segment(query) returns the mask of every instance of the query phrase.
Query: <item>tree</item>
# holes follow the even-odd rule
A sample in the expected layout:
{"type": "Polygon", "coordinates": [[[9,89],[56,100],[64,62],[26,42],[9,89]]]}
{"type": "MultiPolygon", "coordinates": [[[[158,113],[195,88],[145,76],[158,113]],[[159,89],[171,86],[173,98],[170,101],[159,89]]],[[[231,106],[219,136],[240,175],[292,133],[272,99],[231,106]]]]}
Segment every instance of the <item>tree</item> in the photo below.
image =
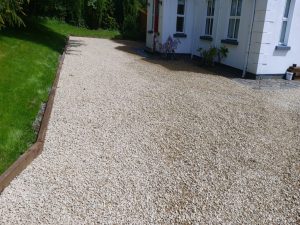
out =
{"type": "Polygon", "coordinates": [[[0,29],[7,25],[10,26],[19,26],[24,25],[24,23],[21,17],[23,15],[24,15],[23,9],[23,5],[26,1],[28,4],[29,0],[0,0],[0,29]]]}
{"type": "Polygon", "coordinates": [[[112,30],[118,29],[118,24],[115,15],[115,4],[113,0],[105,0],[104,8],[103,9],[102,14],[103,14],[101,23],[101,27],[105,29],[114,29],[112,30]]]}
{"type": "Polygon", "coordinates": [[[122,33],[125,38],[134,39],[139,39],[141,40],[145,38],[145,34],[141,29],[142,25],[142,21],[140,19],[141,11],[145,10],[147,3],[147,1],[143,0],[123,0],[123,13],[124,17],[123,20],[122,33]]]}
{"type": "Polygon", "coordinates": [[[69,5],[67,9],[69,10],[68,15],[69,13],[69,22],[78,26],[84,25],[83,12],[84,4],[84,0],[73,0],[69,2],[69,5]]]}

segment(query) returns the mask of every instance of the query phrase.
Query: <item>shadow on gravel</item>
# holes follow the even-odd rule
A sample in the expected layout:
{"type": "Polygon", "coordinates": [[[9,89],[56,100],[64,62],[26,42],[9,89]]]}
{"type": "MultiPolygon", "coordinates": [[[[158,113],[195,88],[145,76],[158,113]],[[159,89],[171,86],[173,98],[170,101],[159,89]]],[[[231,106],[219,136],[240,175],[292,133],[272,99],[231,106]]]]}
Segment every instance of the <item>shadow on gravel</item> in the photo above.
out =
{"type": "Polygon", "coordinates": [[[158,54],[153,53],[149,53],[145,51],[145,43],[141,42],[132,41],[124,40],[112,40],[115,42],[122,45],[115,48],[121,51],[140,56],[144,61],[162,66],[172,71],[182,71],[189,72],[202,73],[217,76],[221,76],[232,79],[233,78],[241,78],[242,75],[240,70],[224,65],[218,64],[213,67],[201,66],[199,60],[195,59],[191,59],[190,55],[177,55],[174,59],[170,59],[158,54]]]}
{"type": "Polygon", "coordinates": [[[149,63],[156,64],[164,67],[171,71],[177,71],[192,72],[212,75],[215,76],[221,76],[232,80],[238,84],[249,87],[253,89],[260,90],[276,90],[289,89],[300,88],[300,80],[287,81],[283,79],[278,78],[268,79],[256,79],[255,75],[249,74],[246,75],[246,78],[242,78],[242,71],[222,64],[217,64],[213,67],[201,66],[199,60],[195,58],[193,59],[188,55],[178,55],[173,59],[167,58],[159,54],[151,53],[145,51],[145,42],[140,42],[124,40],[112,40],[115,42],[122,45],[115,48],[118,50],[123,51],[132,54],[140,56],[143,60],[149,63]]]}
{"type": "Polygon", "coordinates": [[[77,48],[81,46],[85,45],[83,41],[79,40],[69,40],[66,50],[66,54],[69,55],[80,55],[81,51],[76,49],[77,48]]]}

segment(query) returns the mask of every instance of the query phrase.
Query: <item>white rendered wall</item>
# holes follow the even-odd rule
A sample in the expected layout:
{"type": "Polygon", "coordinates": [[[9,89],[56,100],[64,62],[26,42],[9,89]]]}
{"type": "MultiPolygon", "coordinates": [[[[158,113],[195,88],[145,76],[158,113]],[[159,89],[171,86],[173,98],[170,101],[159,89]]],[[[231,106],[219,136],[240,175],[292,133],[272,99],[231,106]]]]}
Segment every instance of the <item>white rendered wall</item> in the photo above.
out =
{"type": "MultiPolygon", "coordinates": [[[[204,48],[208,48],[211,46],[226,46],[229,50],[229,54],[227,58],[222,62],[225,64],[239,69],[243,69],[245,61],[247,50],[248,43],[252,20],[254,1],[252,0],[244,0],[243,2],[239,29],[238,40],[238,45],[224,44],[220,41],[227,38],[229,20],[231,4],[231,0],[216,0],[215,12],[213,30],[213,41],[200,40],[200,36],[204,35],[205,29],[205,24],[207,5],[207,1],[201,0],[195,5],[196,7],[194,8],[196,24],[198,23],[198,26],[195,27],[195,31],[194,44],[193,49],[197,49],[200,47],[204,48]]],[[[195,56],[200,54],[196,51],[194,51],[195,56]]]]}
{"type": "Polygon", "coordinates": [[[276,46],[279,45],[280,34],[281,32],[282,20],[284,13],[286,1],[284,0],[268,0],[265,22],[259,61],[258,65],[257,74],[284,74],[287,68],[293,64],[298,64],[300,67],[300,55],[299,57],[300,49],[300,0],[292,0],[291,10],[290,13],[291,23],[288,41],[287,45],[292,48],[289,50],[275,50],[276,46]]]}
{"type": "MultiPolygon", "coordinates": [[[[159,39],[160,43],[164,43],[170,35],[172,38],[176,31],[177,9],[177,0],[162,0],[161,12],[162,17],[160,20],[161,25],[160,32],[160,37],[159,39]]],[[[178,48],[176,52],[179,53],[185,53],[189,54],[191,53],[191,49],[193,30],[193,24],[194,20],[193,19],[194,15],[193,12],[194,6],[193,2],[196,1],[200,1],[198,0],[186,0],[185,16],[185,20],[184,33],[188,36],[185,38],[177,38],[179,39],[181,43],[178,48]]]]}
{"type": "Polygon", "coordinates": [[[257,74],[257,70],[259,66],[259,62],[262,66],[265,62],[263,61],[264,56],[261,52],[261,46],[267,44],[266,40],[262,40],[262,38],[264,34],[264,27],[270,22],[265,20],[266,15],[267,11],[267,6],[268,0],[257,0],[256,3],[255,13],[253,23],[253,28],[251,36],[250,43],[249,56],[247,62],[247,69],[246,67],[247,72],[250,72],[254,74],[257,74]]]}
{"type": "MultiPolygon", "coordinates": [[[[247,71],[256,74],[283,74],[290,65],[295,64],[300,65],[300,10],[293,9],[300,9],[300,0],[293,0],[292,9],[290,16],[292,19],[289,36],[288,45],[292,49],[288,51],[282,50],[274,50],[279,43],[282,21],[286,0],[257,0],[256,11],[254,21],[253,31],[251,37],[249,56],[247,65],[247,71]]],[[[198,48],[208,48],[211,46],[220,46],[225,45],[229,50],[228,58],[222,62],[225,64],[242,70],[246,62],[246,56],[248,53],[249,33],[251,29],[254,3],[254,0],[243,0],[242,10],[238,40],[239,44],[237,46],[228,44],[222,44],[221,40],[227,37],[231,0],[216,0],[213,34],[213,41],[200,40],[200,36],[204,35],[207,4],[207,0],[186,0],[185,25],[185,33],[187,37],[178,39],[182,42],[176,52],[199,55],[198,48]]],[[[162,5],[160,5],[160,11],[159,32],[158,41],[163,44],[169,36],[173,36],[176,32],[177,0],[162,0],[162,5]]],[[[147,47],[149,40],[151,36],[147,34],[147,47]]],[[[152,18],[149,14],[147,18],[152,18]]],[[[153,0],[148,1],[152,4],[153,0]]]]}
{"type": "MultiPolygon", "coordinates": [[[[231,0],[216,0],[213,34],[213,41],[200,40],[200,36],[204,35],[207,7],[207,0],[186,0],[185,23],[185,28],[184,33],[188,36],[183,38],[178,38],[181,42],[176,52],[179,53],[199,55],[198,48],[208,48],[211,46],[218,46],[225,45],[229,50],[229,54],[227,59],[223,61],[224,64],[241,69],[244,67],[245,59],[249,37],[250,27],[251,26],[254,2],[253,0],[244,0],[243,2],[238,41],[239,43],[237,46],[228,44],[222,44],[221,40],[227,38],[228,27],[231,3],[231,0]]],[[[160,35],[158,38],[159,43],[164,43],[169,36],[173,36],[176,32],[177,4],[177,0],[162,0],[162,6],[160,6],[160,25],[159,27],[160,35]]],[[[250,72],[255,72],[256,68],[250,72]]],[[[261,1],[265,0],[258,0],[261,1]]]]}

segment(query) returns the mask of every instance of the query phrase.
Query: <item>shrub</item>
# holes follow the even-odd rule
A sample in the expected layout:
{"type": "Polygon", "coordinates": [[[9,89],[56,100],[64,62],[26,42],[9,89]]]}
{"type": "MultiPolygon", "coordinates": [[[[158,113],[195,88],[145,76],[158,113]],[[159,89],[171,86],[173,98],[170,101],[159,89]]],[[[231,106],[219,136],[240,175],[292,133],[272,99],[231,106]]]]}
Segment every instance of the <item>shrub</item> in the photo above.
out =
{"type": "Polygon", "coordinates": [[[228,55],[229,49],[223,46],[219,48],[215,47],[210,47],[210,48],[206,50],[202,48],[199,48],[198,51],[200,52],[200,56],[203,64],[209,66],[214,66],[214,64],[217,58],[219,63],[221,63],[222,59],[226,58],[228,55]]]}
{"type": "Polygon", "coordinates": [[[229,51],[230,50],[226,47],[224,46],[220,46],[222,47],[218,48],[218,62],[221,63],[224,58],[227,58],[229,51]]]}
{"type": "MultiPolygon", "coordinates": [[[[146,9],[147,5],[147,0],[42,0],[30,0],[30,3],[24,8],[27,15],[35,17],[39,16],[53,18],[79,26],[87,26],[88,28],[95,29],[101,28],[114,30],[116,29],[120,29],[124,37],[132,39],[142,39],[145,35],[145,29],[141,29],[141,25],[139,21],[139,13],[141,9],[146,9]]],[[[23,3],[29,1],[29,0],[0,0],[0,28],[3,27],[5,23],[8,25],[22,25],[23,23],[20,17],[23,13],[23,3]]]]}
{"type": "Polygon", "coordinates": [[[131,39],[136,39],[136,38],[138,35],[138,29],[137,20],[136,16],[132,15],[127,15],[124,19],[122,33],[123,33],[123,37],[131,39]]]}
{"type": "Polygon", "coordinates": [[[113,0],[106,0],[105,3],[103,11],[103,16],[102,20],[101,27],[105,29],[115,30],[119,27],[116,19],[114,15],[115,15],[115,4],[113,0]]]}
{"type": "Polygon", "coordinates": [[[181,43],[179,39],[173,39],[170,35],[164,44],[159,43],[159,51],[164,54],[165,54],[166,57],[174,57],[176,50],[177,49],[179,44],[181,43]]]}

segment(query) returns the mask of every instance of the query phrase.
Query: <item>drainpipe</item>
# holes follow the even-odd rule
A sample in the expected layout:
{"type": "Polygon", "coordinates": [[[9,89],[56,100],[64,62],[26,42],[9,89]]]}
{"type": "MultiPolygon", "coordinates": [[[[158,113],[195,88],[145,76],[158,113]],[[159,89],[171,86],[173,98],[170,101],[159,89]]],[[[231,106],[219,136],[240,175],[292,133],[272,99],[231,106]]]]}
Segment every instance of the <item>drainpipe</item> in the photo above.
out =
{"type": "Polygon", "coordinates": [[[192,26],[191,45],[190,49],[191,55],[191,59],[193,59],[194,53],[194,49],[195,39],[194,34],[195,36],[195,15],[196,17],[195,8],[197,7],[193,8],[193,14],[192,12],[193,17],[192,20],[193,18],[192,26]]]}
{"type": "Polygon", "coordinates": [[[256,11],[257,0],[254,0],[254,5],[252,17],[252,21],[251,28],[249,33],[247,49],[244,66],[243,69],[242,78],[246,78],[245,77],[247,71],[249,58],[250,53],[250,49],[251,45],[252,35],[254,24],[255,17],[256,11]]]}

